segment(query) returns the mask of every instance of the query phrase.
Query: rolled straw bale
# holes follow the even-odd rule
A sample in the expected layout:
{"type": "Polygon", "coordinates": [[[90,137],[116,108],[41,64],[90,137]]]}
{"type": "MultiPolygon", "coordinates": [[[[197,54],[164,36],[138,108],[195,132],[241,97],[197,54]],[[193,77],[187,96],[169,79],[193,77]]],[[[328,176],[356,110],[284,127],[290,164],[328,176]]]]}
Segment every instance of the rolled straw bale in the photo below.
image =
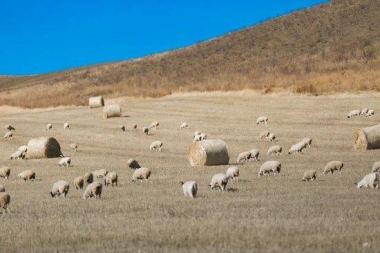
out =
{"type": "Polygon", "coordinates": [[[61,154],[61,149],[59,144],[57,140],[55,138],[49,137],[40,137],[30,140],[28,143],[28,150],[27,154],[30,159],[49,158],[56,157],[60,157],[62,153],[61,154]]]}
{"type": "Polygon", "coordinates": [[[115,117],[121,117],[122,115],[121,107],[117,104],[111,104],[113,105],[108,105],[104,107],[103,112],[103,118],[105,119],[115,117]]]}
{"type": "Polygon", "coordinates": [[[380,148],[380,124],[373,126],[357,130],[355,133],[354,138],[354,148],[357,149],[376,149],[380,148]]]}
{"type": "Polygon", "coordinates": [[[104,105],[104,100],[102,96],[99,96],[95,97],[90,97],[89,100],[89,104],[90,108],[92,108],[103,107],[104,105]]]}
{"type": "Polygon", "coordinates": [[[217,139],[208,139],[196,142],[195,142],[190,146],[189,151],[189,160],[191,165],[194,166],[201,165],[201,166],[224,165],[228,164],[229,160],[228,149],[226,144],[223,140],[217,139]]]}

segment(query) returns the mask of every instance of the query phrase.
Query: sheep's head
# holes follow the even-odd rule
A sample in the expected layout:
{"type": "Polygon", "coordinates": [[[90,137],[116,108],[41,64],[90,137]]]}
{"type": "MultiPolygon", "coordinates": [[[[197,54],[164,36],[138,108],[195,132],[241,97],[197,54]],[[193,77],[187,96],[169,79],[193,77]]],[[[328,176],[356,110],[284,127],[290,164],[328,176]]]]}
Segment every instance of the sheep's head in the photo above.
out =
{"type": "Polygon", "coordinates": [[[184,182],[182,182],[178,183],[182,186],[184,185],[184,182]]]}
{"type": "Polygon", "coordinates": [[[264,173],[261,171],[258,173],[259,178],[260,177],[262,177],[264,173]]]}
{"type": "Polygon", "coordinates": [[[53,192],[49,192],[49,194],[52,196],[50,197],[55,197],[55,194],[53,192]]]}

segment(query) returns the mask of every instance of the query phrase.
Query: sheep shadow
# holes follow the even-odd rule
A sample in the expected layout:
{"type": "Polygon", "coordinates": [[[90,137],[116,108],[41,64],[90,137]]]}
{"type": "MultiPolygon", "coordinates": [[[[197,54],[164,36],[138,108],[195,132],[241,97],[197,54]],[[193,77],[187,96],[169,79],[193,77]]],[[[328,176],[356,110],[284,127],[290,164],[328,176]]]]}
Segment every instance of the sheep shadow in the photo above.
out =
{"type": "Polygon", "coordinates": [[[229,192],[237,192],[240,190],[236,188],[227,188],[226,191],[229,192]]]}

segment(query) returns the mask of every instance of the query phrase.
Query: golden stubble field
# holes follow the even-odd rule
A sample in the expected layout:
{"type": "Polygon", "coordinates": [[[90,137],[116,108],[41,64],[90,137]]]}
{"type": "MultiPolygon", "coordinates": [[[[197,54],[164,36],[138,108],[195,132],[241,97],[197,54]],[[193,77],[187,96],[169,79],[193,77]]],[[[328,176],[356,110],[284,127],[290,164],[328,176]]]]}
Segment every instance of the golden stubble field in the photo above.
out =
{"type": "Polygon", "coordinates": [[[365,95],[357,96],[349,95],[316,97],[298,96],[255,95],[248,92],[178,94],[157,99],[122,99],[123,117],[104,120],[100,108],[91,110],[87,107],[60,109],[43,112],[0,115],[0,124],[5,134],[5,124],[12,124],[16,129],[13,140],[0,140],[0,165],[12,167],[10,181],[0,180],[11,197],[10,214],[0,217],[0,252],[378,252],[380,248],[380,191],[367,189],[357,190],[353,184],[370,172],[373,162],[380,160],[379,151],[356,151],[351,147],[355,129],[378,124],[378,96],[365,95]],[[229,147],[230,163],[234,163],[239,152],[255,148],[260,150],[259,162],[252,162],[240,165],[240,182],[229,182],[225,193],[207,188],[211,178],[216,173],[225,172],[229,166],[191,167],[186,157],[195,130],[206,132],[209,138],[222,138],[229,147]],[[72,157],[72,167],[64,168],[58,166],[59,158],[34,160],[9,160],[10,154],[33,137],[52,136],[60,142],[64,155],[72,157]],[[118,187],[103,187],[102,200],[82,199],[83,191],[76,191],[72,183],[75,177],[100,168],[119,173],[118,187]],[[151,181],[131,183],[132,172],[125,163],[130,158],[136,158],[141,165],[152,170],[151,181]],[[265,153],[272,144],[259,139],[259,133],[265,130],[273,131],[284,150],[283,156],[269,157],[265,153]],[[258,178],[257,173],[261,164],[268,160],[279,160],[282,164],[281,176],[258,178]],[[67,199],[51,198],[48,194],[56,180],[67,180],[71,187],[67,199]],[[301,155],[286,155],[289,146],[308,136],[313,139],[312,147],[301,155]],[[198,197],[194,199],[184,197],[179,181],[196,180],[198,184],[198,197]],[[341,160],[345,164],[341,174],[323,175],[322,171],[326,163],[332,160],[341,160]],[[375,117],[347,119],[346,115],[350,110],[365,107],[375,110],[375,117]],[[34,182],[22,182],[16,175],[25,169],[34,169],[38,179],[34,182]],[[301,181],[303,171],[315,168],[318,172],[316,182],[306,183],[301,181]],[[160,122],[159,128],[148,137],[140,129],[155,120],[160,122]],[[163,152],[151,152],[148,145],[155,140],[164,141],[163,152]],[[269,125],[255,125],[256,118],[263,115],[269,116],[269,125]],[[69,151],[68,143],[78,143],[78,152],[69,151]],[[188,122],[190,129],[179,130],[181,122],[188,122]],[[70,122],[71,130],[63,130],[63,122],[70,122]],[[46,123],[53,123],[53,130],[45,131],[46,123]],[[124,133],[118,128],[123,123],[127,129],[124,133]],[[138,131],[131,130],[134,123],[138,125],[138,131]]]}

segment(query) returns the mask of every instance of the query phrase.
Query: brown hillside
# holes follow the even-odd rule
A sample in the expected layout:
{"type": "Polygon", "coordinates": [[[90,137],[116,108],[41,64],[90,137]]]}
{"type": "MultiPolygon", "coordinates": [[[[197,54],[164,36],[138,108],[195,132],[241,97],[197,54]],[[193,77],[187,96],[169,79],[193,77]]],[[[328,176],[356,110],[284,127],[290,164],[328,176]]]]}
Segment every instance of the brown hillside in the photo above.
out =
{"type": "Polygon", "coordinates": [[[82,105],[87,103],[87,98],[93,95],[102,94],[108,97],[127,96],[162,96],[173,92],[252,89],[270,92],[274,89],[283,88],[299,93],[309,92],[317,94],[347,91],[372,90],[380,91],[380,11],[380,1],[364,0],[341,0],[288,15],[206,42],[183,49],[136,60],[93,66],[45,75],[10,79],[4,81],[4,77],[0,77],[0,104],[6,104],[27,107],[39,107],[72,104],[82,105]]]}

